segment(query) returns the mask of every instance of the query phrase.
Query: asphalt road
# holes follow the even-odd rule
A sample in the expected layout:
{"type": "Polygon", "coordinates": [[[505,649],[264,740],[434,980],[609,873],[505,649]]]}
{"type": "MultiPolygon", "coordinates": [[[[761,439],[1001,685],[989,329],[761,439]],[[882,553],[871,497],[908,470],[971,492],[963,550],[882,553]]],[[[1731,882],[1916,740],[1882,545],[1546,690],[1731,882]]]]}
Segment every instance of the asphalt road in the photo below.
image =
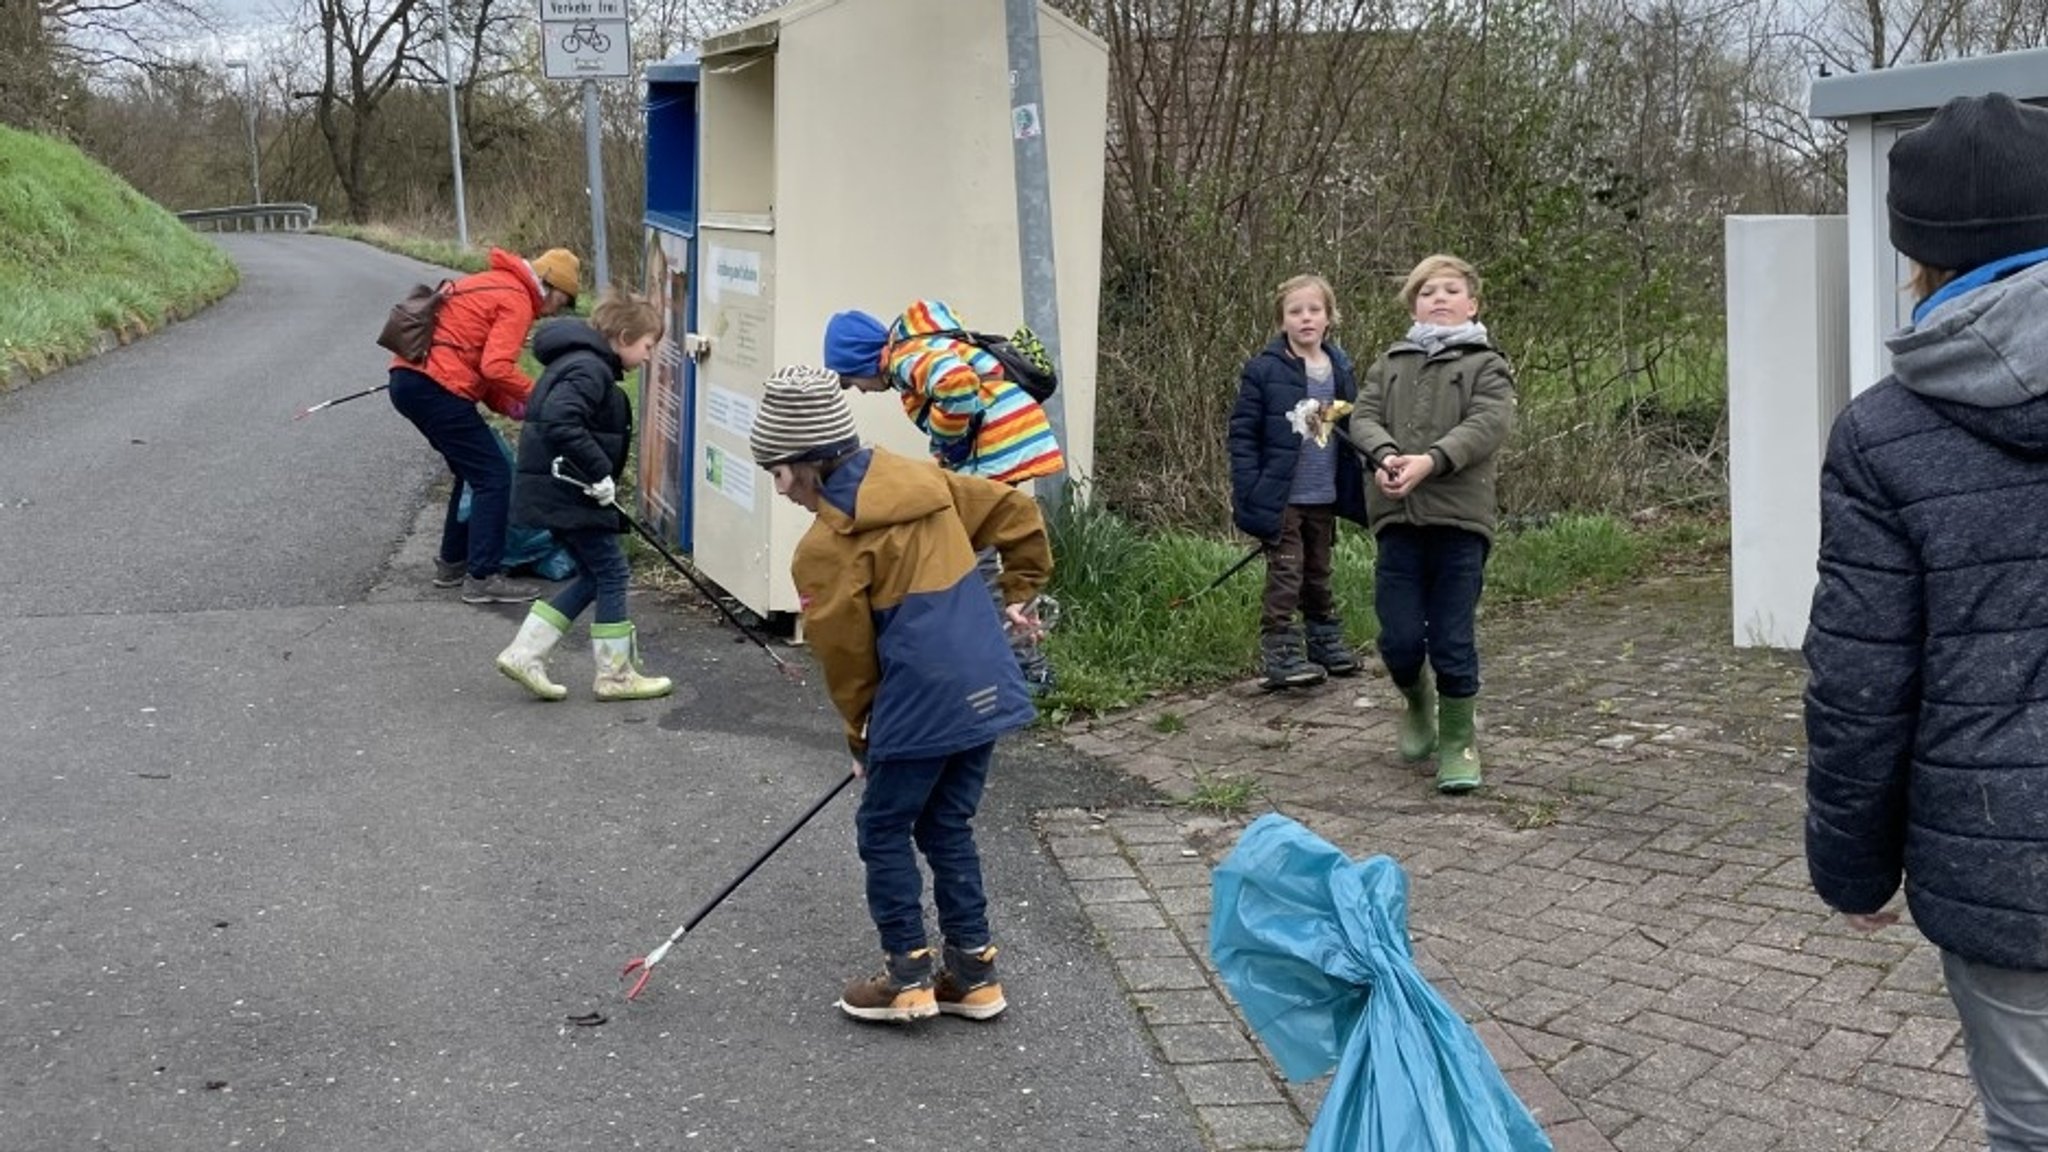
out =
{"type": "Polygon", "coordinates": [[[216,308],[134,345],[0,398],[0,1150],[913,1149],[1199,1149],[1199,1133],[1028,825],[1034,808],[1129,802],[1128,785],[1022,736],[1002,752],[980,826],[1011,1013],[990,1025],[943,1019],[906,1029],[856,1025],[832,1008],[840,984],[879,958],[863,909],[848,791],[667,957],[642,1001],[623,1001],[618,966],[650,949],[838,778],[846,762],[821,684],[793,685],[698,606],[636,593],[646,663],[681,683],[671,699],[602,707],[588,698],[589,654],[567,647],[553,662],[572,699],[538,703],[490,668],[519,611],[471,607],[428,585],[439,463],[380,395],[292,422],[306,404],[380,383],[383,358],[370,339],[390,299],[426,269],[416,263],[327,237],[225,237],[244,286],[216,308]]]}

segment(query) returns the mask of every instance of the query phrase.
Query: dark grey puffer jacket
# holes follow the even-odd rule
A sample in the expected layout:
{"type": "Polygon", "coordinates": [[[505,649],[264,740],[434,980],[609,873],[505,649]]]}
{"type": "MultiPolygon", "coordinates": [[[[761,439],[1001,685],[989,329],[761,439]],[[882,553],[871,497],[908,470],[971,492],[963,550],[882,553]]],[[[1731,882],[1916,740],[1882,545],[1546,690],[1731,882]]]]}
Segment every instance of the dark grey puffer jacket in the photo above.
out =
{"type": "Polygon", "coordinates": [[[1891,338],[1895,376],[1853,400],[1833,428],[1824,465],[1819,579],[1804,650],[1811,672],[1805,711],[1809,746],[1807,852],[1812,882],[1828,905],[1851,914],[1878,911],[1903,883],[1915,922],[1931,941],[1969,960],[2010,968],[2048,971],[2048,318],[2048,263],[2039,265],[1940,305],[1917,326],[1891,338]]]}

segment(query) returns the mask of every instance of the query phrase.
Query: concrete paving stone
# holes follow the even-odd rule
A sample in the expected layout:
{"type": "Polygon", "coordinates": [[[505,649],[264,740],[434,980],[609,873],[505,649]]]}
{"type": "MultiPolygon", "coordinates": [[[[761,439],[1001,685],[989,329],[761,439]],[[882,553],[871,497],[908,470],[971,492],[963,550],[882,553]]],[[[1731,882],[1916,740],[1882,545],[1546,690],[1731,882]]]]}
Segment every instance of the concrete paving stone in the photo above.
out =
{"type": "Polygon", "coordinates": [[[1649,1090],[1676,1094],[1708,1073],[1719,1061],[1719,1054],[1676,1043],[1667,1043],[1638,1061],[1621,1075],[1619,1083],[1649,1090]]]}
{"type": "Polygon", "coordinates": [[[1212,990],[1168,990],[1152,989],[1132,994],[1131,1000],[1151,1027],[1205,1023],[1233,1023],[1237,1018],[1231,1006],[1212,990]]]}
{"type": "Polygon", "coordinates": [[[1684,975],[1669,968],[1622,958],[1610,952],[1589,957],[1583,964],[1583,968],[1618,981],[1635,984],[1668,992],[1687,979],[1684,975]]]}
{"type": "Polygon", "coordinates": [[[1745,985],[1729,1001],[1737,1007],[1769,1013],[1783,1013],[1817,986],[1819,981],[1815,978],[1776,971],[1754,973],[1745,985]]]}
{"type": "Polygon", "coordinates": [[[1473,1031],[1492,1057],[1497,1067],[1504,1071],[1533,1066],[1533,1061],[1501,1023],[1490,1020],[1483,1020],[1473,1024],[1473,1031]]]}
{"type": "Polygon", "coordinates": [[[1151,903],[1126,902],[1098,904],[1084,908],[1085,913],[1094,924],[1103,928],[1150,928],[1163,929],[1169,926],[1161,911],[1151,903]]]}
{"type": "Polygon", "coordinates": [[[1511,1090],[1540,1125],[1546,1126],[1584,1115],[1577,1105],[1540,1069],[1532,1066],[1503,1071],[1503,1076],[1511,1090]]]}
{"type": "Polygon", "coordinates": [[[1685,1152],[1691,1145],[1698,1132],[1673,1125],[1663,1118],[1645,1117],[1633,1122],[1614,1134],[1613,1143],[1618,1152],[1685,1152]]]}
{"type": "Polygon", "coordinates": [[[1763,1013],[1727,1005],[1696,1005],[1666,1001],[1671,1014],[1701,1023],[1719,1026],[1755,1039],[1785,1043],[1802,1046],[1810,1044],[1825,1032],[1825,1027],[1815,1022],[1763,1013]]]}
{"type": "Polygon", "coordinates": [[[1137,879],[1137,874],[1128,861],[1119,855],[1092,854],[1061,861],[1062,870],[1070,881],[1089,881],[1119,879],[1137,879]]]}
{"type": "Polygon", "coordinates": [[[1932,1067],[1960,1036],[1960,1025],[1957,1021],[1910,1016],[1901,1021],[1900,1027],[1879,1046],[1872,1059],[1880,1062],[1924,1069],[1932,1067]]]}
{"type": "Polygon", "coordinates": [[[1155,900],[1174,918],[1192,915],[1206,916],[1211,908],[1211,893],[1207,887],[1178,887],[1165,889],[1157,893],[1155,900]]]}
{"type": "Polygon", "coordinates": [[[1917,1016],[1951,1020],[1957,1018],[1953,1001],[1943,992],[1914,992],[1887,990],[1880,984],[1879,988],[1866,995],[1864,1001],[1867,1005],[1904,1016],[1917,1016]]]}
{"type": "Polygon", "coordinates": [[[1891,967],[1881,982],[1881,986],[1889,991],[1911,992],[1932,995],[1945,995],[1946,983],[1938,950],[1930,946],[1911,950],[1891,967]]]}
{"type": "Polygon", "coordinates": [[[1603,1135],[1618,1132],[1640,1118],[1636,1113],[1614,1107],[1596,1100],[1588,1099],[1579,1102],[1587,1118],[1594,1124],[1603,1135]]]}
{"type": "MultiPolygon", "coordinates": [[[[1834,918],[1818,907],[1818,900],[1809,891],[1803,894],[1787,889],[1773,889],[1771,901],[1749,901],[1755,908],[1770,910],[1770,916],[1752,932],[1749,942],[1762,946],[1797,951],[1813,936],[1829,929],[1834,918]],[[1786,908],[1780,905],[1786,902],[1797,904],[1803,898],[1806,906],[1786,908]]],[[[1766,886],[1759,886],[1751,892],[1763,891],[1766,886]]]]}
{"type": "Polygon", "coordinates": [[[1558,1017],[1541,1030],[1550,1034],[1568,1038],[1579,1042],[1618,1050],[1640,1059],[1655,1051],[1666,1041],[1662,1038],[1635,1031],[1630,1028],[1590,1020],[1577,1014],[1558,1017]]]}
{"type": "Polygon", "coordinates": [[[1713,874],[1723,866],[1719,862],[1699,857],[1654,850],[1646,847],[1637,850],[1621,861],[1625,864],[1664,874],[1672,874],[1693,878],[1694,882],[1690,887],[1697,889],[1697,881],[1713,874]]]}
{"type": "Polygon", "coordinates": [[[1212,869],[1204,863],[1197,861],[1180,861],[1170,864],[1145,863],[1140,867],[1141,876],[1145,883],[1156,891],[1186,888],[1209,892],[1212,881],[1212,869]]]}
{"type": "Polygon", "coordinates": [[[1858,1148],[1864,1135],[1874,1126],[1872,1122],[1819,1110],[1802,1110],[1793,1117],[1785,1132],[1773,1146],[1774,1152],[1848,1152],[1858,1148]]]}
{"type": "Polygon", "coordinates": [[[1104,943],[1106,951],[1114,958],[1173,957],[1185,957],[1189,955],[1188,947],[1178,934],[1169,929],[1149,928],[1099,927],[1098,932],[1104,943]]]}
{"type": "Polygon", "coordinates": [[[1256,1061],[1183,1065],[1175,1066],[1173,1074],[1196,1107],[1259,1104],[1284,1104],[1284,1098],[1263,1063],[1256,1061]]]}
{"type": "Polygon", "coordinates": [[[1743,985],[1712,977],[1694,974],[1686,977],[1667,993],[1667,1001],[1672,1004],[1690,1004],[1703,1006],[1710,1009],[1716,1006],[1734,1003],[1736,996],[1742,991],[1743,985]]]}
{"type": "Polygon", "coordinates": [[[1885,1010],[1861,1001],[1837,1003],[1820,1002],[1809,997],[1793,1006],[1789,1015],[1793,1018],[1826,1026],[1875,1035],[1888,1035],[1899,1027],[1902,1018],[1899,1013],[1885,1010]]]}
{"type": "Polygon", "coordinates": [[[1084,859],[1117,855],[1117,844],[1113,837],[1104,833],[1074,835],[1056,834],[1046,837],[1045,842],[1048,849],[1064,869],[1069,862],[1084,859]]]}
{"type": "MultiPolygon", "coordinates": [[[[1824,933],[1812,935],[1802,942],[1802,950],[1809,954],[1889,970],[1913,953],[1915,949],[1910,946],[1864,937],[1850,937],[1824,933]]],[[[1933,953],[1937,970],[1939,965],[1937,952],[1933,951],[1932,945],[1926,945],[1927,950],[1933,953]]]]}
{"type": "Polygon", "coordinates": [[[1256,1150],[1295,1150],[1301,1148],[1307,1137],[1308,1129],[1292,1107],[1285,1104],[1250,1104],[1246,1105],[1205,1105],[1196,1108],[1197,1118],[1208,1133],[1212,1148],[1220,1152],[1252,1152],[1256,1150]]]}
{"type": "Polygon", "coordinates": [[[1128,846],[1151,844],[1169,844],[1177,848],[1183,845],[1184,835],[1180,828],[1165,817],[1146,814],[1133,815],[1121,815],[1111,822],[1118,837],[1128,846]]]}
{"type": "Polygon", "coordinates": [[[1660,1002],[1663,994],[1657,990],[1626,983],[1614,983],[1601,996],[1585,1001],[1575,1013],[1577,1017],[1593,1022],[1612,1025],[1630,1021],[1646,1009],[1651,1009],[1660,1002]]]}
{"type": "Polygon", "coordinates": [[[1941,1074],[1965,1077],[1969,1075],[1966,1052],[1962,1046],[1954,1047],[1938,1061],[1933,1071],[1941,1074]]]}
{"type": "Polygon", "coordinates": [[[1961,1107],[1913,1101],[1902,1101],[1880,1120],[1863,1141],[1863,1146],[1876,1152],[1920,1152],[1937,1146],[1960,1126],[1966,1110],[1961,1107]]]}
{"type": "MultiPolygon", "coordinates": [[[[1755,968],[1722,958],[1722,950],[1711,947],[1711,942],[1697,942],[1689,937],[1675,943],[1660,960],[1677,970],[1690,976],[1702,976],[1747,988],[1760,974],[1755,968]]],[[[1747,1007],[1759,1007],[1754,1004],[1743,1004],[1747,1007]]]]}
{"type": "Polygon", "coordinates": [[[1803,1074],[1804,1070],[1796,1065],[1792,1072],[1765,1089],[1766,1093],[1781,1097],[1800,1107],[1821,1109],[1837,1113],[1843,1116],[1875,1119],[1884,1115],[1896,1102],[1896,1096],[1868,1088],[1803,1074]]]}
{"type": "Polygon", "coordinates": [[[1132,957],[1117,960],[1117,968],[1122,974],[1128,988],[1137,993],[1160,991],[1207,989],[1210,985],[1205,969],[1193,959],[1185,957],[1132,957]]]}
{"type": "Polygon", "coordinates": [[[1544,1027],[1546,1023],[1573,1011],[1585,998],[1550,988],[1531,988],[1527,992],[1494,1007],[1493,1014],[1504,1021],[1525,1027],[1544,1027]]]}
{"type": "Polygon", "coordinates": [[[1614,1145],[1595,1123],[1583,1117],[1564,1121],[1548,1128],[1546,1132],[1551,1141],[1554,1152],[1614,1152],[1614,1145]]]}
{"type": "Polygon", "coordinates": [[[1071,882],[1071,886],[1082,905],[1087,908],[1109,904],[1150,902],[1152,894],[1134,878],[1109,880],[1076,880],[1071,882]]]}
{"type": "Polygon", "coordinates": [[[1800,1105],[1781,1096],[1707,1077],[1685,1088],[1686,1099],[1712,1116],[1741,1115],[1757,1121],[1779,1132],[1789,1131],[1795,1114],[1803,1110],[1800,1105]]]}
{"type": "Polygon", "coordinates": [[[1836,965],[1830,958],[1813,955],[1802,950],[1767,947],[1753,943],[1746,942],[1735,946],[1728,951],[1730,958],[1759,966],[1816,978],[1826,975],[1836,965]]]}
{"type": "Polygon", "coordinates": [[[1882,969],[1858,963],[1842,963],[1836,965],[1817,980],[1802,999],[1814,1003],[1839,1004],[1856,1002],[1875,988],[1884,973],[1882,969]]]}
{"type": "Polygon", "coordinates": [[[1687,1146],[1689,1152],[1753,1152],[1766,1147],[1777,1134],[1768,1126],[1753,1119],[1739,1116],[1722,1116],[1687,1146]]]}
{"type": "Polygon", "coordinates": [[[1583,1045],[1545,1069],[1561,1091],[1573,1099],[1589,1098],[1599,1089],[1620,1076],[1636,1065],[1637,1058],[1625,1053],[1593,1045],[1583,1045]]]}
{"type": "MultiPolygon", "coordinates": [[[[1532,984],[1566,994],[1581,1002],[1593,1000],[1605,995],[1615,983],[1613,979],[1584,968],[1563,967],[1531,958],[1525,958],[1516,962],[1509,970],[1509,974],[1532,984]]],[[[1543,954],[1550,955],[1547,949],[1543,954]]]]}
{"type": "Polygon", "coordinates": [[[1235,1023],[1214,1022],[1183,1025],[1157,1025],[1152,1028],[1152,1034],[1167,1062],[1176,1065],[1259,1060],[1262,1053],[1235,1023]]]}
{"type": "MultiPolygon", "coordinates": [[[[1633,1034],[1665,1042],[1682,1044],[1718,1056],[1725,1056],[1745,1046],[1744,1038],[1712,1024],[1679,1017],[1660,1010],[1641,1011],[1622,1026],[1633,1034]]],[[[1669,1006],[1660,1001],[1659,1008],[1669,1006]]]]}
{"type": "Polygon", "coordinates": [[[1970,1106],[1976,1099],[1976,1089],[1966,1070],[1959,1071],[1944,1071],[1912,1069],[1883,1063],[1868,1063],[1854,1072],[1854,1082],[1858,1085],[1876,1091],[1907,1099],[1962,1108],[1970,1106]]]}
{"type": "Polygon", "coordinates": [[[1749,939],[1759,927],[1769,922],[1774,914],[1773,910],[1757,908],[1741,903],[1739,898],[1722,898],[1695,896],[1680,900],[1672,907],[1676,915],[1695,917],[1719,930],[1725,927],[1728,931],[1741,933],[1741,939],[1749,939]]]}
{"type": "Polygon", "coordinates": [[[1775,1081],[1800,1055],[1797,1050],[1774,1045],[1749,1043],[1739,1045],[1723,1057],[1708,1074],[1708,1078],[1718,1080],[1739,1090],[1758,1091],[1775,1081]]]}

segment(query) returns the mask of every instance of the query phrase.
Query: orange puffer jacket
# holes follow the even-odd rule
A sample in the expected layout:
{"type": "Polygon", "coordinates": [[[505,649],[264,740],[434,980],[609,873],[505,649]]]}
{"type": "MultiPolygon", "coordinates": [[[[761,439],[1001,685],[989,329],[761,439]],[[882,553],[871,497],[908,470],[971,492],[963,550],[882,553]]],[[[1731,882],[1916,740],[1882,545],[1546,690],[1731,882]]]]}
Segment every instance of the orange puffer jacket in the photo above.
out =
{"type": "Polygon", "coordinates": [[[456,396],[483,402],[494,411],[515,416],[521,414],[534,382],[519,368],[519,358],[542,302],[540,285],[523,258],[496,247],[489,252],[490,269],[455,280],[453,292],[439,312],[429,359],[421,366],[394,357],[391,367],[419,370],[456,396]]]}

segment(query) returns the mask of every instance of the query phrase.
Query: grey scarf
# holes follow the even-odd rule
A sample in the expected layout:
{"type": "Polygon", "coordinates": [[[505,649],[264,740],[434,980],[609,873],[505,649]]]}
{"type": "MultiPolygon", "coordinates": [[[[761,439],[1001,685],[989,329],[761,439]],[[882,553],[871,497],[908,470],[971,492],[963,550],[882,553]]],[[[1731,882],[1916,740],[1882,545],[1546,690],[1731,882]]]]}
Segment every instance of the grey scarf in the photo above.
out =
{"type": "Polygon", "coordinates": [[[1429,355],[1434,355],[1449,346],[1477,344],[1490,346],[1490,339],[1485,325],[1477,320],[1449,327],[1418,322],[1413,324],[1406,335],[1408,341],[1419,346],[1429,355]]]}

